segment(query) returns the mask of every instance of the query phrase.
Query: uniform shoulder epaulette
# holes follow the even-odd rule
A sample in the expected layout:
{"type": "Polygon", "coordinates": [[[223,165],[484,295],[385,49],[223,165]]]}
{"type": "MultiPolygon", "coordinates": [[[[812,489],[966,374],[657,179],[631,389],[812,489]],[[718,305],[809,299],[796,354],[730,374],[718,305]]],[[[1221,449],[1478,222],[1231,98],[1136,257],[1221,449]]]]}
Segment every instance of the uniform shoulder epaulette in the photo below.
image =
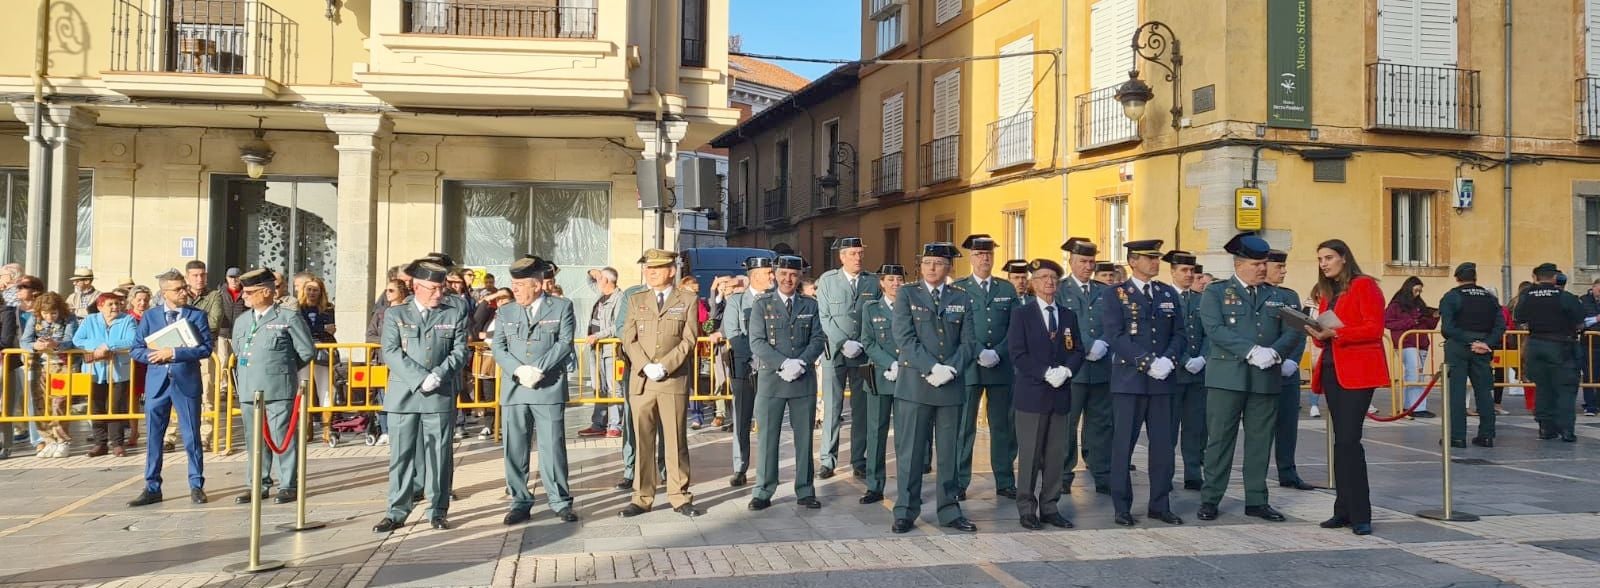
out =
{"type": "Polygon", "coordinates": [[[774,292],[762,292],[754,294],[752,301],[759,301],[764,300],[770,298],[774,296],[774,292]]]}
{"type": "Polygon", "coordinates": [[[961,286],[959,281],[957,282],[953,282],[947,285],[947,287],[965,294],[970,294],[965,287],[961,286]]]}
{"type": "Polygon", "coordinates": [[[831,276],[840,274],[843,272],[839,269],[836,268],[827,270],[818,277],[819,282],[822,279],[828,278],[831,276]]]}

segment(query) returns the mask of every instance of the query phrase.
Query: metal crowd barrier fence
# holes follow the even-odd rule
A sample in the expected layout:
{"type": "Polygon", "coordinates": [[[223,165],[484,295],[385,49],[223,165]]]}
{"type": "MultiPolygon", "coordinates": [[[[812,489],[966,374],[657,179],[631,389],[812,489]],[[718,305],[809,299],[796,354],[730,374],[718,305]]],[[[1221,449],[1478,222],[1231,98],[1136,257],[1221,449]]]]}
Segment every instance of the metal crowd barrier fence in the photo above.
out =
{"type": "Polygon", "coordinates": [[[133,384],[134,365],[126,350],[114,350],[109,358],[95,361],[90,350],[69,350],[40,352],[18,349],[7,349],[0,352],[0,423],[9,424],[25,423],[50,424],[79,421],[144,419],[141,403],[133,384]],[[96,386],[92,370],[96,363],[105,366],[112,381],[123,375],[129,380],[125,383],[96,386]]]}

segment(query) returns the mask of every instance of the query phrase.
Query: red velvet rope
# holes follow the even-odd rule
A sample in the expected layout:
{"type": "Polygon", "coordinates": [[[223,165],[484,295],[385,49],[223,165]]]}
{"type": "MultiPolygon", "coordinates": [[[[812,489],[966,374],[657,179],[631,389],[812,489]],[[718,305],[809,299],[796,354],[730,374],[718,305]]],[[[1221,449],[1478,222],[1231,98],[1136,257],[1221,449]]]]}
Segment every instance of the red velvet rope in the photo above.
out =
{"type": "MultiPolygon", "coordinates": [[[[1421,403],[1425,401],[1431,391],[1437,383],[1440,377],[1440,373],[1435,373],[1432,378],[1425,388],[1422,394],[1415,402],[1400,413],[1391,417],[1381,417],[1371,413],[1366,414],[1367,418],[1376,422],[1392,422],[1411,415],[1421,403]]],[[[1400,389],[1401,394],[1406,386],[1402,385],[1400,389]]]]}
{"type": "Polygon", "coordinates": [[[300,404],[303,399],[303,394],[296,394],[293,403],[293,411],[289,420],[286,433],[281,446],[275,443],[271,436],[265,409],[261,411],[261,427],[263,440],[268,449],[275,454],[282,455],[289,450],[297,428],[300,411],[300,404]]]}

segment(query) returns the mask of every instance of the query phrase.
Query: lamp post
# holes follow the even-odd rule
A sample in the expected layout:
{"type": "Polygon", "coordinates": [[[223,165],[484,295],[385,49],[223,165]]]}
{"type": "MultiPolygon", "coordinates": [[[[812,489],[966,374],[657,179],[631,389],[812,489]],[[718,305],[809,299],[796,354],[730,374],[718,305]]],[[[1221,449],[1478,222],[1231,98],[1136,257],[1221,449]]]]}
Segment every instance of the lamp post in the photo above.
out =
{"type": "MultiPolygon", "coordinates": [[[[1183,110],[1181,105],[1180,86],[1182,59],[1179,41],[1169,26],[1159,21],[1150,21],[1139,26],[1135,31],[1131,44],[1133,54],[1166,70],[1165,79],[1172,87],[1171,125],[1174,130],[1179,129],[1183,110]]],[[[1123,107],[1124,115],[1135,123],[1143,118],[1148,102],[1155,97],[1151,87],[1141,79],[1136,62],[1129,72],[1129,80],[1118,87],[1115,98],[1123,107]]]]}

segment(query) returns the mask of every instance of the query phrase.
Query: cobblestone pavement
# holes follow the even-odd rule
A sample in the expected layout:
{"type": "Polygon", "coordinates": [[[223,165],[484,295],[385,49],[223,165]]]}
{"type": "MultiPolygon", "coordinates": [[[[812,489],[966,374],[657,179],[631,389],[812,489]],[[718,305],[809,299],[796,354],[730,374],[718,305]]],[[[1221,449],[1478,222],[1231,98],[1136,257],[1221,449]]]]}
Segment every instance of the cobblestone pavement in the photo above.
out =
{"type": "MultiPolygon", "coordinates": [[[[748,512],[749,487],[728,487],[730,434],[709,429],[693,433],[694,493],[706,516],[690,520],[667,510],[663,496],[654,512],[629,520],[616,517],[628,494],[612,488],[620,476],[617,439],[568,439],[578,523],[559,523],[540,500],[531,523],[507,528],[500,521],[507,507],[499,445],[473,439],[459,445],[451,531],[435,531],[417,522],[385,538],[369,531],[384,512],[386,447],[316,445],[310,453],[308,519],[329,523],[324,529],[295,533],[275,528],[294,521],[294,505],[265,504],[262,558],[286,561],[284,569],[253,576],[222,573],[223,567],[247,559],[248,507],[234,506],[247,464],[241,454],[206,459],[210,504],[192,505],[181,492],[182,454],[168,454],[168,501],[133,511],[123,505],[141,489],[143,455],[43,460],[24,455],[0,462],[0,554],[0,584],[7,586],[522,586],[526,585],[777,586],[1228,586],[1593,586],[1600,582],[1600,474],[1593,448],[1600,445],[1600,427],[1581,426],[1579,443],[1537,442],[1530,418],[1520,414],[1503,418],[1498,448],[1456,450],[1455,507],[1484,517],[1479,522],[1439,522],[1415,517],[1413,512],[1440,506],[1441,490],[1437,419],[1368,425],[1366,444],[1373,486],[1376,534],[1364,538],[1315,526],[1331,513],[1332,491],[1299,492],[1271,486],[1271,503],[1291,519],[1280,524],[1244,517],[1238,475],[1216,522],[1197,521],[1198,492],[1175,490],[1172,506],[1189,524],[1175,527],[1143,519],[1131,530],[1113,525],[1110,497],[1094,494],[1090,476],[1081,475],[1063,506],[1075,530],[1026,531],[1017,524],[1014,502],[995,496],[981,434],[975,480],[962,509],[981,529],[970,535],[938,527],[933,511],[933,484],[924,484],[926,509],[912,534],[891,534],[893,491],[883,504],[858,505],[864,485],[846,472],[817,484],[822,510],[798,509],[789,486],[781,485],[771,510],[748,512]]],[[[1327,481],[1322,420],[1302,419],[1298,458],[1301,475],[1314,483],[1327,481]]],[[[573,408],[568,423],[586,424],[587,409],[573,408]]],[[[783,481],[791,481],[792,454],[785,454],[783,481]]],[[[1140,456],[1135,493],[1145,492],[1140,456]]]]}

